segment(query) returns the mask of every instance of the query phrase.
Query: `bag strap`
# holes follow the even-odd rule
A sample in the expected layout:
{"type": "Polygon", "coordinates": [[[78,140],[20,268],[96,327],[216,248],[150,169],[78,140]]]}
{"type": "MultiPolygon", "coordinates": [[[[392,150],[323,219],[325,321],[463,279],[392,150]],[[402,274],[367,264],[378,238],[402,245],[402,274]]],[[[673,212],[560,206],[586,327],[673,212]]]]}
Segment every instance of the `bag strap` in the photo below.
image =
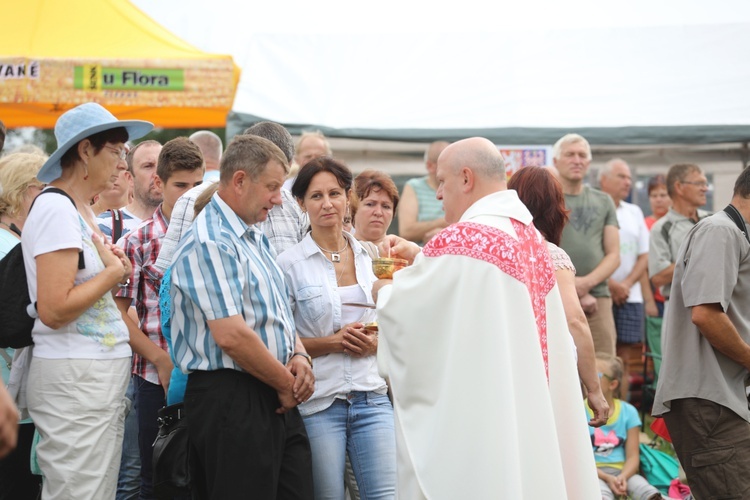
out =
{"type": "Polygon", "coordinates": [[[123,215],[122,210],[118,209],[116,210],[112,210],[112,244],[116,244],[122,235],[123,231],[123,215]]]}
{"type": "Polygon", "coordinates": [[[12,368],[12,359],[9,355],[5,349],[0,349],[0,356],[4,359],[9,370],[12,368]]]}
{"type": "Polygon", "coordinates": [[[50,193],[54,193],[62,195],[69,199],[73,206],[77,208],[74,200],[63,190],[53,186],[45,189],[36,197],[29,208],[29,213],[33,207],[35,203],[37,198],[43,194],[50,193]]]}
{"type": "Polygon", "coordinates": [[[744,219],[738,210],[731,204],[730,204],[722,210],[725,212],[736,225],[745,237],[749,244],[750,242],[750,236],[747,229],[746,224],[744,219]]]}
{"type": "MultiPolygon", "coordinates": [[[[62,195],[69,199],[77,211],[77,207],[75,201],[64,191],[56,187],[52,186],[45,189],[33,200],[31,205],[29,209],[29,214],[37,199],[42,195],[48,193],[54,193],[62,195]]],[[[79,250],[78,269],[80,270],[85,269],[85,262],[84,257],[83,250],[79,250]]]]}

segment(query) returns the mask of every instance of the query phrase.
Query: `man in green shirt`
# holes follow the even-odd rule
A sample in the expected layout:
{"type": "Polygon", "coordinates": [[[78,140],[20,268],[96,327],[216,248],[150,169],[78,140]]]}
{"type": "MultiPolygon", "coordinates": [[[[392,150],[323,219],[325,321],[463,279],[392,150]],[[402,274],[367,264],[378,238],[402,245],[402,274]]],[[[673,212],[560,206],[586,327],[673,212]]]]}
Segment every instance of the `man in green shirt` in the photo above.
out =
{"type": "Polygon", "coordinates": [[[565,197],[566,207],[571,211],[569,222],[564,228],[560,245],[569,255],[578,272],[575,279],[577,293],[591,330],[596,353],[616,354],[616,333],[612,310],[612,302],[606,281],[618,267],[620,262],[619,228],[614,204],[609,195],[584,185],[583,182],[591,162],[591,149],[586,139],[577,134],[566,134],[553,146],[553,161],[558,173],[565,197]]]}

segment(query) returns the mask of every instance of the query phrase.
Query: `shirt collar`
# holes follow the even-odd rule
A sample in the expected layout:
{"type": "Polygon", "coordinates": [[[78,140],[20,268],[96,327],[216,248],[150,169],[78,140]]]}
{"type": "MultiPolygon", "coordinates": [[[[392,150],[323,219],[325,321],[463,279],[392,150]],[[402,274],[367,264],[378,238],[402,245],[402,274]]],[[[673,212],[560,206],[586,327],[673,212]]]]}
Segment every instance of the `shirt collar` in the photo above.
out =
{"type": "Polygon", "coordinates": [[[153,215],[152,218],[156,223],[160,224],[162,229],[166,232],[169,222],[166,217],[163,211],[163,203],[158,206],[153,215]]]}
{"type": "Polygon", "coordinates": [[[532,220],[532,215],[520,200],[515,190],[502,190],[486,196],[478,200],[465,211],[460,220],[462,222],[484,215],[501,216],[515,219],[527,226],[532,220]]]}
{"type": "Polygon", "coordinates": [[[237,237],[242,237],[247,233],[252,233],[259,232],[258,229],[245,223],[216,192],[212,197],[211,202],[219,212],[228,225],[237,237]]]}

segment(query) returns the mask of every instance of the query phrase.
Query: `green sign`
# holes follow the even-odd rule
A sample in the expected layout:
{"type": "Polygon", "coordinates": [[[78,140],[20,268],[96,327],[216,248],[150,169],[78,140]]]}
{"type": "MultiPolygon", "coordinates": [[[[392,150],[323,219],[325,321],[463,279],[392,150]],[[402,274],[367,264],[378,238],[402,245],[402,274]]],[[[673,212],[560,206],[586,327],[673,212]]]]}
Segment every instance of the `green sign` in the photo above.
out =
{"type": "Polygon", "coordinates": [[[167,69],[109,68],[98,65],[74,66],[74,89],[93,91],[110,90],[137,90],[141,91],[158,90],[180,91],[184,90],[184,69],[167,69]]]}

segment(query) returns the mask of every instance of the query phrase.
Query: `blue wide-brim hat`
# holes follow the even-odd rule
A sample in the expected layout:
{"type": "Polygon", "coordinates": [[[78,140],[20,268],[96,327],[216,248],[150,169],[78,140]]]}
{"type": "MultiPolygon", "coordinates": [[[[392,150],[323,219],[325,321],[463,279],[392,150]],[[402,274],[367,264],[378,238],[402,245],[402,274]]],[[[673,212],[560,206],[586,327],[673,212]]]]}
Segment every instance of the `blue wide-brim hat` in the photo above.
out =
{"type": "Polygon", "coordinates": [[[96,103],[85,103],[70,110],[61,115],[55,126],[55,135],[58,146],[57,150],[52,154],[42,167],[37,175],[38,180],[47,184],[62,176],[62,168],[60,162],[61,157],[72,147],[80,141],[90,136],[100,132],[120,127],[124,127],[127,131],[130,140],[141,138],[152,130],[154,126],[150,122],[138,120],[119,120],[102,106],[96,103]]]}

